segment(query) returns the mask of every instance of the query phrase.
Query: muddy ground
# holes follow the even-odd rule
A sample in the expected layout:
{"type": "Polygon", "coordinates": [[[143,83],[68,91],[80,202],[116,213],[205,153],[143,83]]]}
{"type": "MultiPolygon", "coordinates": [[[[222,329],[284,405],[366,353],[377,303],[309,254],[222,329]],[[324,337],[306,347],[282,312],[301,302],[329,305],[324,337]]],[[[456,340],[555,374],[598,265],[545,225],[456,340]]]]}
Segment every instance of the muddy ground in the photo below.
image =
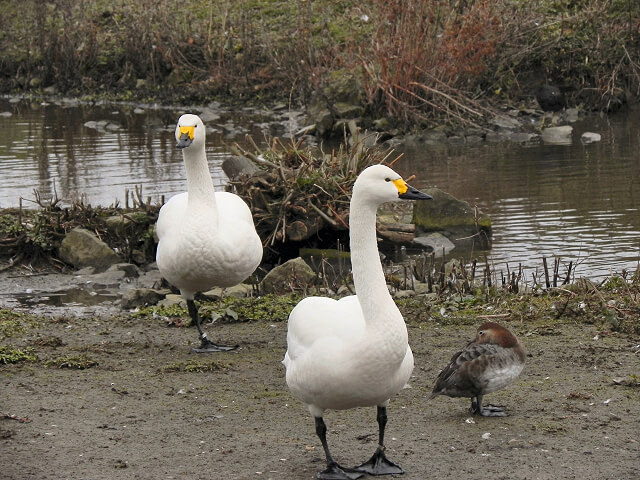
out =
{"type": "MultiPolygon", "coordinates": [[[[236,352],[201,355],[190,352],[197,336],[194,328],[170,328],[161,318],[124,316],[110,317],[97,309],[94,314],[66,315],[62,308],[50,318],[23,319],[21,328],[3,332],[0,345],[33,346],[39,361],[0,365],[0,476],[3,480],[120,479],[312,479],[324,465],[324,456],[307,411],[287,392],[281,360],[286,348],[286,323],[251,322],[209,325],[212,339],[242,345],[236,352]],[[77,361],[90,368],[70,368],[77,361]]],[[[442,397],[425,401],[436,376],[452,354],[473,336],[474,326],[445,326],[411,319],[408,329],[417,364],[410,386],[391,400],[387,433],[388,456],[407,470],[402,479],[637,479],[640,471],[640,390],[632,377],[640,374],[640,336],[598,332],[592,325],[561,323],[550,325],[503,322],[521,337],[530,354],[523,374],[512,387],[485,397],[488,402],[506,406],[511,416],[504,418],[471,418],[467,400],[442,397]]],[[[373,453],[376,443],[375,408],[326,413],[330,445],[337,460],[348,466],[360,463],[373,453]]]]}

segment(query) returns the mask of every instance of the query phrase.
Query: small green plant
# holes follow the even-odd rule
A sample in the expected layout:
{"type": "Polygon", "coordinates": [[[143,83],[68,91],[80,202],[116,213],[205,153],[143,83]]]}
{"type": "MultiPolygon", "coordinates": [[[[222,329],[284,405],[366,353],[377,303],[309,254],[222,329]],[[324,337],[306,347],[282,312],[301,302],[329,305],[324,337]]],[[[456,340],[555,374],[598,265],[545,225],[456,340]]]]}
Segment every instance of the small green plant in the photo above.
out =
{"type": "Polygon", "coordinates": [[[76,369],[81,370],[90,368],[98,365],[98,362],[92,359],[83,353],[79,355],[75,355],[55,358],[44,362],[45,366],[60,368],[76,369]]]}
{"type": "Polygon", "coordinates": [[[27,348],[23,349],[16,347],[10,346],[0,346],[0,364],[12,364],[25,361],[34,362],[38,360],[37,356],[32,348],[27,348]]]}

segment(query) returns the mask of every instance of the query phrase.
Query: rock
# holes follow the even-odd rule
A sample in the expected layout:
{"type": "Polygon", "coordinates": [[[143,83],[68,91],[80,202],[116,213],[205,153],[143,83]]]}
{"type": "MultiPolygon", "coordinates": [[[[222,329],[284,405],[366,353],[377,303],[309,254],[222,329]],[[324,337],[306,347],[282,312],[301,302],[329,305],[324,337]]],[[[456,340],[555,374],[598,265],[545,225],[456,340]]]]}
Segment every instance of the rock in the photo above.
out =
{"type": "Polygon", "coordinates": [[[79,269],[90,266],[95,267],[97,271],[103,271],[113,264],[122,262],[120,257],[104,242],[91,232],[82,228],[75,228],[66,235],[62,242],[59,253],[60,259],[66,263],[70,264],[79,269]]]}
{"type": "Polygon", "coordinates": [[[523,144],[527,144],[539,141],[540,135],[532,133],[524,132],[515,132],[507,136],[508,140],[514,142],[523,144]]]}
{"type": "Polygon", "coordinates": [[[378,224],[412,224],[413,210],[414,202],[386,202],[379,206],[377,213],[377,220],[378,224]]]}
{"type": "Polygon", "coordinates": [[[255,164],[245,157],[239,156],[233,156],[224,160],[222,164],[222,168],[226,175],[232,180],[236,180],[243,176],[251,177],[257,174],[261,171],[255,164]]]}
{"type": "Polygon", "coordinates": [[[489,217],[476,210],[466,202],[457,199],[451,195],[437,188],[424,189],[424,191],[433,197],[433,201],[414,203],[412,223],[416,224],[416,236],[420,236],[425,233],[441,232],[451,240],[456,246],[469,247],[488,248],[491,235],[491,221],[489,217]]]}
{"type": "Polygon", "coordinates": [[[597,133],[589,132],[584,132],[581,136],[581,142],[584,144],[588,144],[601,141],[601,135],[597,133]]]}
{"type": "Polygon", "coordinates": [[[87,282],[88,284],[92,284],[93,288],[106,288],[119,287],[126,277],[125,276],[125,272],[121,270],[111,270],[93,275],[87,282]]]}
{"type": "Polygon", "coordinates": [[[200,112],[199,116],[203,122],[203,123],[208,124],[206,123],[211,122],[216,121],[220,119],[220,114],[212,109],[206,108],[200,112]]]}
{"type": "Polygon", "coordinates": [[[454,145],[463,145],[465,142],[465,137],[461,136],[454,135],[447,138],[447,143],[454,145]]]}
{"type": "Polygon", "coordinates": [[[142,307],[156,304],[165,297],[164,293],[160,291],[146,288],[141,288],[139,289],[131,289],[123,293],[121,305],[123,309],[130,309],[138,307],[142,307]]]}
{"type": "Polygon", "coordinates": [[[310,106],[308,110],[308,122],[314,125],[317,136],[325,136],[332,131],[334,120],[333,116],[329,109],[318,104],[310,106]]]}
{"type": "Polygon", "coordinates": [[[485,140],[488,142],[498,142],[506,140],[508,137],[505,135],[501,133],[497,132],[488,132],[486,135],[485,140]]]}
{"type": "Polygon", "coordinates": [[[131,219],[124,215],[115,215],[109,217],[105,219],[105,226],[109,232],[118,235],[123,235],[126,229],[126,227],[132,223],[131,219]]]}
{"type": "Polygon", "coordinates": [[[576,108],[570,108],[565,110],[564,116],[566,121],[570,123],[573,123],[579,120],[579,110],[576,108]]]}
{"type": "Polygon", "coordinates": [[[128,263],[118,263],[110,266],[107,270],[107,272],[114,271],[123,271],[126,278],[136,278],[140,276],[141,271],[136,265],[128,263]]]}
{"type": "Polygon", "coordinates": [[[398,299],[405,298],[410,298],[415,296],[416,292],[413,290],[398,290],[394,292],[393,293],[393,297],[398,299]]]}
{"type": "Polygon", "coordinates": [[[182,296],[178,294],[167,294],[164,299],[158,302],[158,306],[163,307],[170,307],[175,305],[179,305],[182,307],[186,308],[186,302],[182,296]]]}
{"type": "Polygon", "coordinates": [[[543,129],[542,134],[542,139],[545,143],[560,144],[571,144],[572,140],[571,136],[572,136],[573,127],[566,125],[564,126],[554,127],[550,127],[543,129]]]}
{"type": "Polygon", "coordinates": [[[343,102],[336,102],[333,107],[337,118],[343,119],[347,119],[361,117],[364,113],[364,109],[362,106],[343,102]]]}
{"type": "Polygon", "coordinates": [[[455,248],[455,244],[442,234],[438,232],[433,232],[426,235],[419,236],[414,238],[413,242],[422,246],[430,247],[434,252],[436,257],[440,257],[447,254],[455,248]]]}
{"type": "Polygon", "coordinates": [[[316,274],[307,264],[302,258],[298,257],[288,261],[281,265],[274,268],[265,276],[260,285],[263,292],[280,294],[305,289],[315,280],[316,274]]]}
{"type": "Polygon", "coordinates": [[[500,128],[509,130],[513,130],[521,128],[522,124],[520,121],[512,117],[505,115],[497,115],[490,120],[489,119],[489,123],[500,128]]]}
{"type": "Polygon", "coordinates": [[[253,286],[245,283],[241,283],[224,289],[217,287],[206,292],[202,294],[212,300],[224,297],[244,298],[252,296],[253,290],[253,286]]]}

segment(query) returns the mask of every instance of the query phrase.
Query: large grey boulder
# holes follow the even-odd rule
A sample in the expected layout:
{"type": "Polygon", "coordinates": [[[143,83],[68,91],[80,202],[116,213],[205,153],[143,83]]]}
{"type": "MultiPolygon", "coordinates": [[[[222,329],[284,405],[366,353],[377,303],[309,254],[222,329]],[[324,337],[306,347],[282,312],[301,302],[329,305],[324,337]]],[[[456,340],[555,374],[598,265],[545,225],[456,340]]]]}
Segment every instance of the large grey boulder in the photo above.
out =
{"type": "Polygon", "coordinates": [[[102,271],[114,264],[123,262],[119,256],[104,242],[97,237],[94,233],[82,228],[75,228],[66,235],[62,242],[59,252],[60,259],[66,263],[70,264],[79,269],[86,267],[95,267],[97,271],[102,271]]]}
{"type": "Polygon", "coordinates": [[[413,222],[416,226],[416,237],[433,232],[441,232],[458,247],[466,248],[474,246],[485,249],[489,247],[491,235],[491,219],[465,202],[437,188],[432,188],[423,190],[434,198],[433,200],[418,202],[414,202],[413,217],[413,222]]]}
{"type": "Polygon", "coordinates": [[[279,294],[305,290],[308,286],[312,284],[316,276],[315,272],[311,268],[302,258],[298,257],[288,261],[283,264],[272,269],[264,278],[261,283],[261,290],[265,293],[274,293],[279,294]]]}

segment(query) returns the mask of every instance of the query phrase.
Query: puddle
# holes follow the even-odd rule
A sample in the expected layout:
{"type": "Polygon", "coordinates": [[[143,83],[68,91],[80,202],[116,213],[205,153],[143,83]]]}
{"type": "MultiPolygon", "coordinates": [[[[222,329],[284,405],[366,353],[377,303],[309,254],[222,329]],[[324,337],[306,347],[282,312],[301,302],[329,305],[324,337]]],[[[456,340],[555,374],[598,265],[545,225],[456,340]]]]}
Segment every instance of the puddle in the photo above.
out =
{"type": "Polygon", "coordinates": [[[79,288],[72,288],[70,289],[53,292],[40,292],[13,294],[12,296],[20,305],[25,306],[45,305],[58,307],[67,306],[89,306],[98,305],[105,302],[117,300],[119,296],[107,290],[90,291],[79,288]]]}

